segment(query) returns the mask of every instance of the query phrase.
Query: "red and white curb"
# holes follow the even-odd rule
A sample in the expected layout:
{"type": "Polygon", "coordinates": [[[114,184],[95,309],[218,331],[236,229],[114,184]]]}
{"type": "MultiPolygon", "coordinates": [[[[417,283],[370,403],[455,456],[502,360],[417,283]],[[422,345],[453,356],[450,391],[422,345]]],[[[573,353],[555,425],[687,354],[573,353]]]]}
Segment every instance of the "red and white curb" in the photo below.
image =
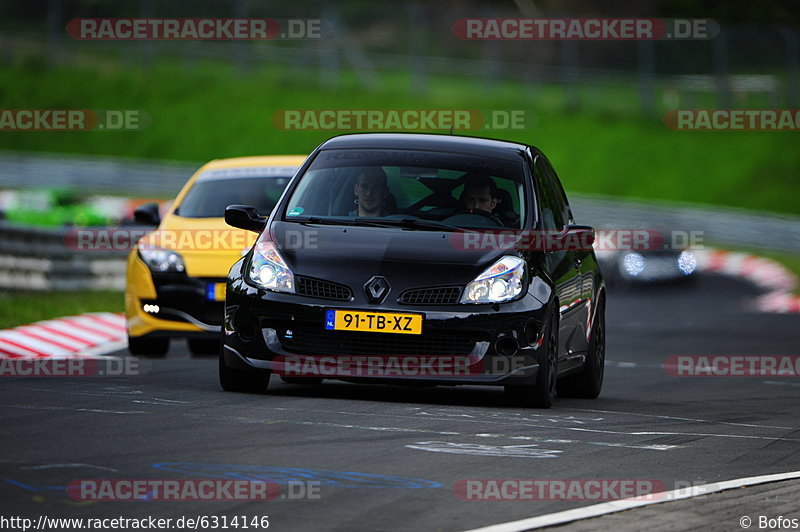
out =
{"type": "Polygon", "coordinates": [[[0,330],[0,359],[7,358],[17,359],[34,358],[59,358],[76,357],[91,358],[101,356],[127,347],[125,316],[119,313],[98,312],[47,320],[6,330],[0,330]]]}
{"type": "Polygon", "coordinates": [[[693,250],[700,271],[712,272],[745,280],[751,282],[766,293],[757,297],[753,303],[754,310],[762,312],[781,313],[800,313],[800,297],[793,293],[798,284],[797,277],[778,262],[770,259],[742,252],[734,252],[707,248],[700,250],[693,250]]]}

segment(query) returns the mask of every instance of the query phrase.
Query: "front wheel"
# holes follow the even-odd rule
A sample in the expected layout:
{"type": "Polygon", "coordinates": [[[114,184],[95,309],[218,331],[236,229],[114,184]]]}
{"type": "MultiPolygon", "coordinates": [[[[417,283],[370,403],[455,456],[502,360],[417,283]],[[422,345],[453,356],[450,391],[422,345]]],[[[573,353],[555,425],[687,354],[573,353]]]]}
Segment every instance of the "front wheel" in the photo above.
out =
{"type": "Polygon", "coordinates": [[[511,385],[505,386],[505,393],[512,403],[522,406],[541,408],[550,408],[555,400],[557,386],[558,348],[558,322],[554,314],[549,320],[544,332],[546,340],[543,344],[539,356],[539,366],[535,385],[511,385]]]}
{"type": "Polygon", "coordinates": [[[603,385],[605,358],[605,334],[604,301],[601,301],[597,309],[590,339],[586,361],[579,373],[570,376],[559,382],[558,394],[564,396],[593,399],[599,396],[603,385]]]}

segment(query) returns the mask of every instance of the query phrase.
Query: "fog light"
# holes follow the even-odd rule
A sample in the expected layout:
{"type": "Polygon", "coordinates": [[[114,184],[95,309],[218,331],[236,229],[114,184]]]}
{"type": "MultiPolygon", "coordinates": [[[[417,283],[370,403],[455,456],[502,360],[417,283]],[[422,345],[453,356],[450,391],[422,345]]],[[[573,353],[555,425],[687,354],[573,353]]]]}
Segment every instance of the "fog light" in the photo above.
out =
{"type": "Polygon", "coordinates": [[[158,305],[152,304],[144,304],[143,307],[144,312],[153,314],[157,314],[158,313],[160,309],[158,305]]]}

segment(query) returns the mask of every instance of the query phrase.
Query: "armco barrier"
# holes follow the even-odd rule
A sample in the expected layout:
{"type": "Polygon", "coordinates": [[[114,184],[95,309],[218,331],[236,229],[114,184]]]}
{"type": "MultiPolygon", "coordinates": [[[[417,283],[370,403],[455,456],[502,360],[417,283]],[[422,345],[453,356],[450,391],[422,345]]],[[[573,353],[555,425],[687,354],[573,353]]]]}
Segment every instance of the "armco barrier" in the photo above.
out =
{"type": "Polygon", "coordinates": [[[125,258],[127,254],[126,250],[105,251],[101,254],[70,249],[65,242],[65,236],[70,229],[33,228],[18,226],[0,221],[0,289],[51,290],[69,291],[88,290],[123,290],[125,282],[125,258]]]}

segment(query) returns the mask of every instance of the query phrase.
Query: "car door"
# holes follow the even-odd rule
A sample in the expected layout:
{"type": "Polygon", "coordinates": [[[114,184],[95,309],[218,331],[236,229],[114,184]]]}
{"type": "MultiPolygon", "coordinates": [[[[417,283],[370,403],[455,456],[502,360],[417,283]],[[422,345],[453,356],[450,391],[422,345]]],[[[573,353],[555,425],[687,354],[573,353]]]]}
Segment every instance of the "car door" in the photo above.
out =
{"type": "MultiPolygon", "coordinates": [[[[560,323],[559,334],[560,351],[562,360],[560,369],[566,370],[581,363],[582,357],[587,348],[584,330],[586,316],[586,306],[581,294],[581,254],[579,250],[560,248],[545,250],[545,263],[552,277],[559,300],[560,323]]],[[[543,231],[561,233],[572,223],[570,210],[561,186],[551,164],[540,154],[535,161],[535,165],[539,194],[540,224],[543,231]]]]}
{"type": "MultiPolygon", "coordinates": [[[[596,266],[593,249],[576,247],[570,251],[573,264],[576,269],[576,280],[577,298],[572,300],[575,317],[575,332],[568,346],[568,350],[579,354],[588,351],[588,333],[591,307],[594,291],[594,273],[596,266]]],[[[568,224],[572,225],[576,223],[565,192],[561,183],[555,171],[547,160],[543,158],[542,162],[548,173],[568,224]]]]}

